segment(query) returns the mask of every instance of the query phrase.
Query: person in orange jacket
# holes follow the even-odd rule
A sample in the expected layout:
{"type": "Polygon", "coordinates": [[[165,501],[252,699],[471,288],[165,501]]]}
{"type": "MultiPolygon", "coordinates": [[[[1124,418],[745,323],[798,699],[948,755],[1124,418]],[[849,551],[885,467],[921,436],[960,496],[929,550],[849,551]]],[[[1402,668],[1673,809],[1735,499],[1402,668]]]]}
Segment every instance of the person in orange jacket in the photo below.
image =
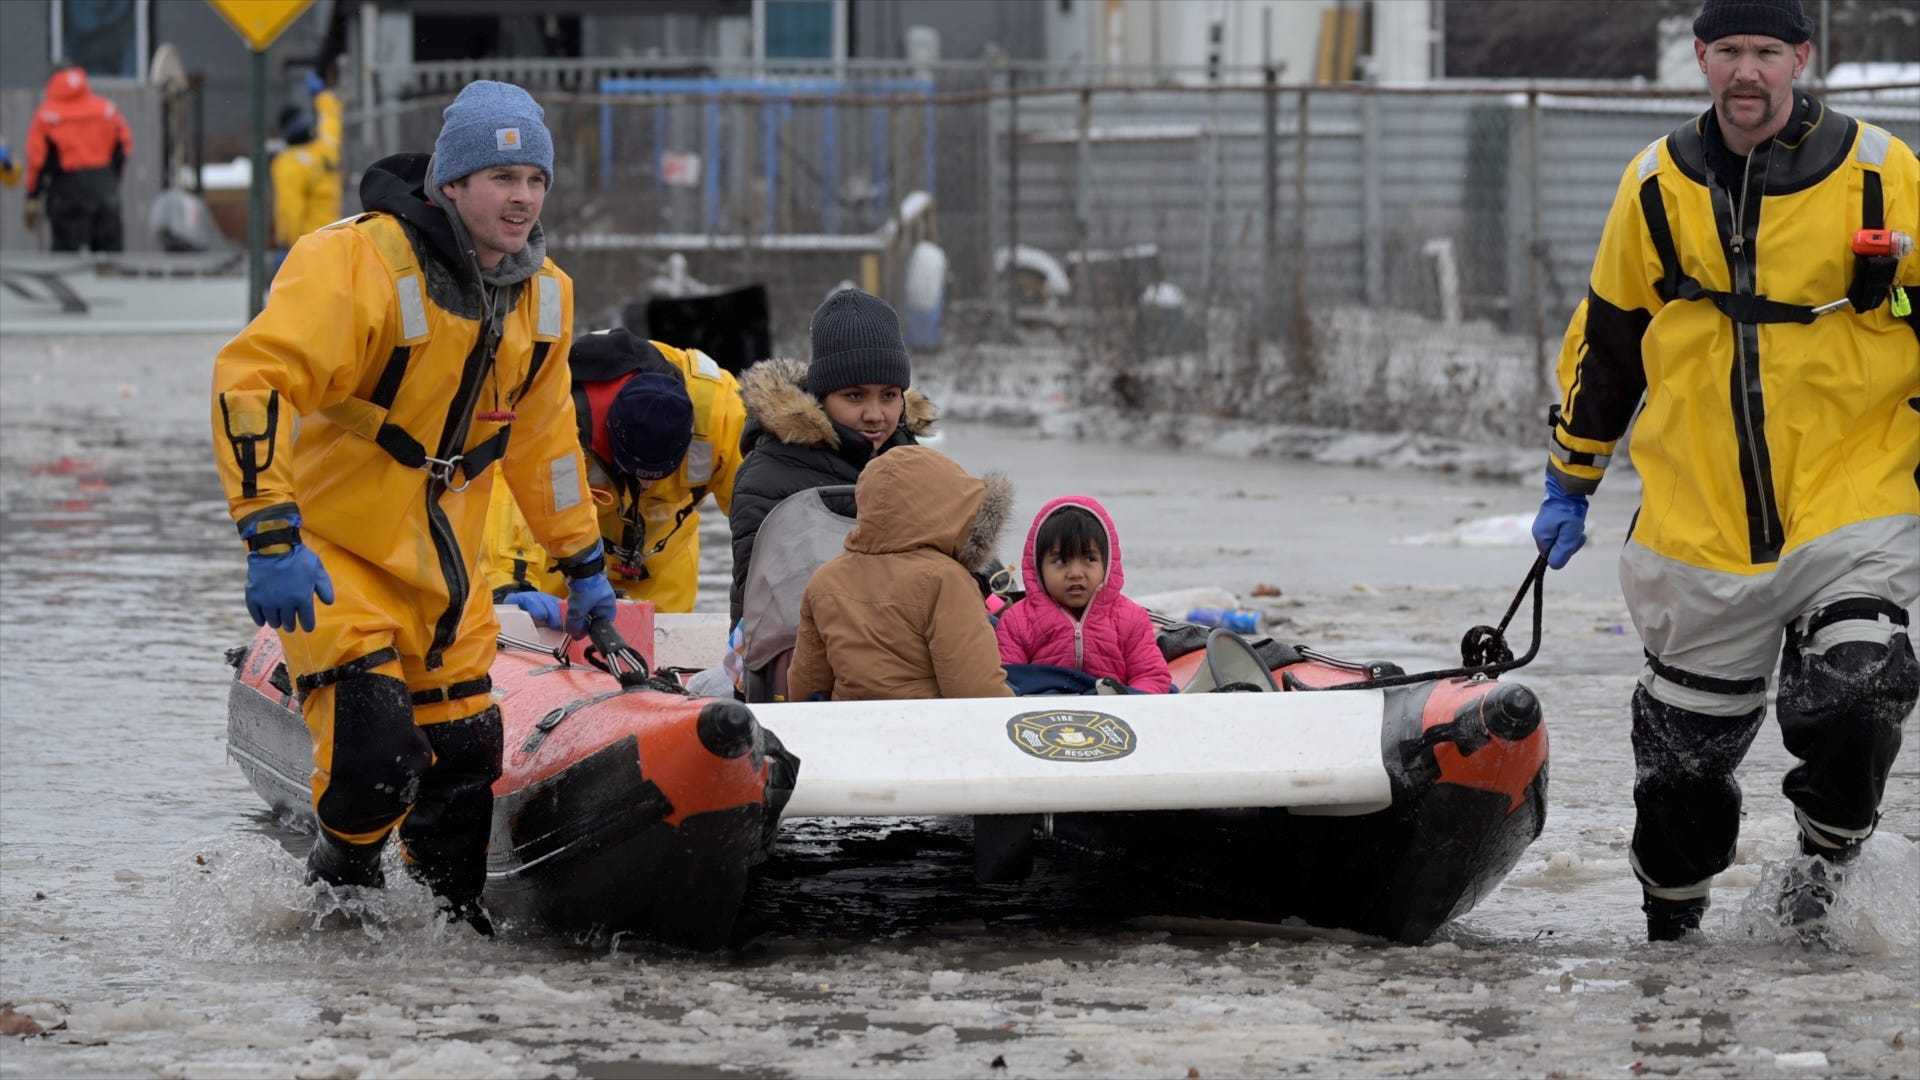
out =
{"type": "Polygon", "coordinates": [[[29,231],[36,229],[44,211],[52,230],[52,251],[77,251],[84,247],[96,252],[117,252],[124,248],[118,187],[133,145],[130,130],[123,114],[110,102],[91,92],[84,69],[71,64],[60,66],[48,80],[44,99],[32,116],[26,143],[26,195],[22,219],[29,231]]]}

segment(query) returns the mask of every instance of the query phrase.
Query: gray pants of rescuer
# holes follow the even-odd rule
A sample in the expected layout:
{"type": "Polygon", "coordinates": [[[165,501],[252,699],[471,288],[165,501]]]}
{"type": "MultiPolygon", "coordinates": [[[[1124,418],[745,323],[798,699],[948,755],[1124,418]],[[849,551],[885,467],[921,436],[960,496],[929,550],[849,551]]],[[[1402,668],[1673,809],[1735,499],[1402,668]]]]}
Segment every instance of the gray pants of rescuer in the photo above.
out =
{"type": "Polygon", "coordinates": [[[1839,529],[1787,553],[1771,573],[1740,575],[1708,571],[1676,562],[1629,540],[1620,562],[1621,586],[1648,658],[1632,700],[1636,822],[1629,859],[1650,903],[1705,905],[1715,875],[1732,864],[1742,795],[1733,775],[1761,727],[1776,657],[1780,666],[1777,702],[1783,744],[1801,762],[1788,772],[1782,788],[1794,806],[1804,851],[1846,856],[1873,832],[1887,777],[1902,740],[1901,725],[1920,696],[1920,669],[1909,634],[1910,610],[1920,601],[1920,515],[1868,520],[1839,529]]]}

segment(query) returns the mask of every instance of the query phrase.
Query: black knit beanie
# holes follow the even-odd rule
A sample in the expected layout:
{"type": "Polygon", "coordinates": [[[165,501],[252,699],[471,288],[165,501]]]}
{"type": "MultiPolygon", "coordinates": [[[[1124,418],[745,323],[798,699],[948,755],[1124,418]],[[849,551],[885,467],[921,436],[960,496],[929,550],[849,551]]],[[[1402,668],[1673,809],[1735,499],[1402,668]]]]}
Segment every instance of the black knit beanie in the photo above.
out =
{"type": "Polygon", "coordinates": [[[610,404],[605,421],[616,467],[621,473],[646,481],[656,480],[678,469],[692,441],[694,410],[683,380],[677,375],[643,371],[626,380],[610,404]]]}
{"type": "Polygon", "coordinates": [[[911,385],[910,361],[894,309],[882,299],[857,289],[843,289],[829,296],[814,312],[810,328],[811,356],[807,377],[807,390],[819,399],[848,386],[875,384],[905,388],[911,385]]]}
{"type": "Polygon", "coordinates": [[[1798,44],[1810,40],[1811,25],[1800,0],[1705,0],[1692,28],[1697,39],[1709,43],[1731,35],[1750,34],[1775,38],[1790,44],[1798,44]]]}

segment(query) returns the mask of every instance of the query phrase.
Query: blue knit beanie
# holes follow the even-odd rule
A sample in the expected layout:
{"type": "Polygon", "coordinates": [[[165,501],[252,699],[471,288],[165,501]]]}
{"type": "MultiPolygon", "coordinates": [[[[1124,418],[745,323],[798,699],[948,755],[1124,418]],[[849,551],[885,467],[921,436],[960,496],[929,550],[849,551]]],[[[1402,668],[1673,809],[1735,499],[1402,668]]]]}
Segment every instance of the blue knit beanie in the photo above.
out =
{"type": "Polygon", "coordinates": [[[677,374],[642,372],[627,379],[608,408],[606,423],[616,468],[624,474],[648,481],[659,479],[678,468],[691,443],[693,426],[693,406],[682,378],[677,374]]]}
{"type": "Polygon", "coordinates": [[[543,171],[549,189],[553,183],[553,148],[551,136],[543,121],[544,111],[526,90],[509,83],[481,80],[469,83],[443,111],[443,126],[435,143],[430,180],[435,189],[485,168],[503,164],[536,166],[543,171]]]}

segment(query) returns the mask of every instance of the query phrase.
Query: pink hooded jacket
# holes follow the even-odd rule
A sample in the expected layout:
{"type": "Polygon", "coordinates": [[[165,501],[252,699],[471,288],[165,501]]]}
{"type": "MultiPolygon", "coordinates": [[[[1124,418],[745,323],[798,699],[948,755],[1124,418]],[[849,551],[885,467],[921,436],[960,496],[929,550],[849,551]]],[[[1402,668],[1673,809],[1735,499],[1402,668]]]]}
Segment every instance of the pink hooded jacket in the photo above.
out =
{"type": "Polygon", "coordinates": [[[1168,664],[1158,649],[1155,629],[1145,609],[1122,595],[1124,580],[1120,543],[1111,517],[1099,502],[1086,496],[1068,496],[1049,501],[1035,518],[1026,537],[1022,560],[1026,597],[1005,611],[996,629],[1002,663],[1033,663],[1075,668],[1093,676],[1111,678],[1140,691],[1164,693],[1173,689],[1168,664]],[[1109,555],[1106,577],[1078,621],[1050,597],[1044,587],[1035,546],[1039,530],[1050,515],[1068,505],[1090,511],[1106,531],[1109,555]]]}

